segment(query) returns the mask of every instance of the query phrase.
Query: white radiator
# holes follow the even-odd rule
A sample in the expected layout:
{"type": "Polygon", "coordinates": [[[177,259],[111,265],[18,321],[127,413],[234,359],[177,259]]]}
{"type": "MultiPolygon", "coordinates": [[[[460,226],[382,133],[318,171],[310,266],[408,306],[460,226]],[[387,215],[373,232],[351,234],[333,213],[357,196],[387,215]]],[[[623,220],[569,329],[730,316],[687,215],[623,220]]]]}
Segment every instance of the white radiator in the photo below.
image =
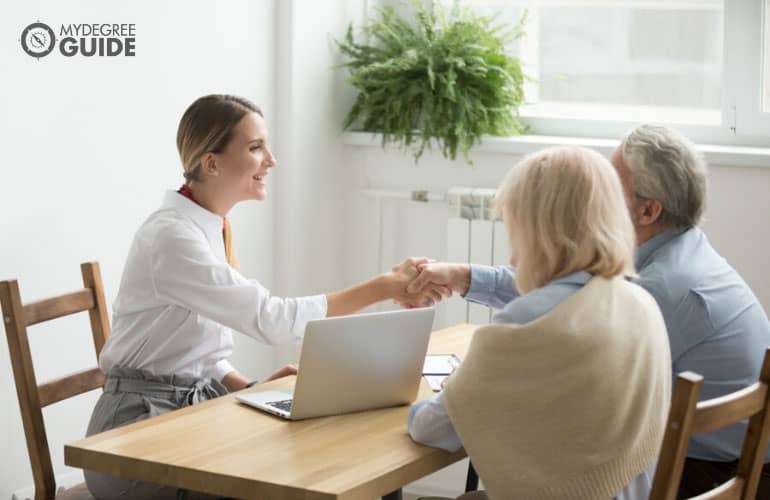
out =
{"type": "MultiPolygon", "coordinates": [[[[378,227],[377,262],[378,270],[382,270],[383,243],[386,241],[383,235],[382,200],[386,199],[413,202],[436,203],[446,204],[449,215],[446,225],[447,245],[445,259],[449,262],[464,262],[487,265],[505,265],[509,263],[509,246],[507,234],[503,222],[493,220],[490,208],[495,194],[495,189],[455,187],[444,193],[433,193],[426,191],[403,191],[365,190],[363,194],[377,200],[376,210],[378,227]]],[[[445,301],[440,307],[444,310],[444,325],[449,326],[461,323],[486,324],[490,322],[492,313],[490,308],[476,304],[469,303],[459,296],[455,296],[445,301]]],[[[396,252],[395,258],[401,258],[396,252]]]]}
{"type": "MultiPolygon", "coordinates": [[[[491,209],[495,191],[490,189],[452,188],[447,195],[447,199],[456,214],[447,221],[447,259],[452,262],[464,262],[483,265],[498,265],[507,264],[509,260],[509,248],[507,235],[503,222],[493,220],[491,209]]],[[[485,306],[468,302],[459,297],[453,297],[447,305],[447,325],[461,323],[486,324],[491,321],[492,310],[485,306]]]]}
{"type": "MultiPolygon", "coordinates": [[[[447,223],[447,259],[451,262],[467,262],[475,264],[498,266],[509,264],[510,253],[507,234],[504,224],[499,221],[468,219],[460,217],[451,217],[447,223]]],[[[460,323],[486,324],[491,321],[492,309],[481,305],[467,302],[461,297],[455,296],[447,302],[446,316],[448,325],[460,323]]]]}

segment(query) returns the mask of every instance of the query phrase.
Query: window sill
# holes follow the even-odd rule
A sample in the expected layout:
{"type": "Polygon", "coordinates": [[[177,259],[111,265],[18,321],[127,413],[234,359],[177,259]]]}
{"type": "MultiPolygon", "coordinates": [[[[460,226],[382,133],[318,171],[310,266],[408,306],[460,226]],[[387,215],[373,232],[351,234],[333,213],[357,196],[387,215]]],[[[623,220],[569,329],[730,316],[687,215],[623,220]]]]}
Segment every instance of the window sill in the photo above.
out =
{"type": "MultiPolygon", "coordinates": [[[[550,136],[525,135],[510,137],[485,137],[480,144],[471,149],[471,153],[493,153],[528,154],[544,148],[554,146],[571,145],[592,148],[608,156],[614,151],[618,144],[619,140],[550,136]]],[[[714,165],[744,167],[763,167],[770,168],[770,148],[712,145],[704,145],[698,144],[698,149],[704,156],[709,165],[714,165]]],[[[364,132],[345,132],[342,138],[344,146],[372,147],[381,147],[381,139],[379,134],[364,132]]]]}

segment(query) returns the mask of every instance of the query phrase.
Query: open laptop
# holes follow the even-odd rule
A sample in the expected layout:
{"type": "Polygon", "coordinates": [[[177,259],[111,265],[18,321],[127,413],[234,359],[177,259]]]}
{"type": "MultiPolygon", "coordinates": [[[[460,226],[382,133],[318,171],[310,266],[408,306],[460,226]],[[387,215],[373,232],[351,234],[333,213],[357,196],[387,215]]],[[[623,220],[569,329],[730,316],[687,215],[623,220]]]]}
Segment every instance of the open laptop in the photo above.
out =
{"type": "Polygon", "coordinates": [[[340,414],[406,404],[414,401],[418,392],[435,310],[428,308],[422,308],[329,318],[307,322],[294,391],[277,390],[253,392],[236,396],[237,400],[264,411],[292,420],[340,414]]]}

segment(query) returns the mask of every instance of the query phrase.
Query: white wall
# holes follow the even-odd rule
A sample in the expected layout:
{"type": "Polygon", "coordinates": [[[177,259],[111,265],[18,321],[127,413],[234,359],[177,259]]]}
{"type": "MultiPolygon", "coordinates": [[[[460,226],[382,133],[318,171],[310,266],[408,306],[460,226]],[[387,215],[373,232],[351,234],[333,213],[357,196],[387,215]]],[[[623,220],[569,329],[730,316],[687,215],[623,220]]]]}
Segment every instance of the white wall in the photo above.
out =
{"type": "MultiPolygon", "coordinates": [[[[96,259],[101,263],[108,304],[114,299],[133,232],[147,215],[158,206],[165,190],[177,188],[183,180],[175,145],[176,127],[183,111],[196,97],[213,92],[241,94],[263,106],[269,125],[276,115],[274,92],[274,1],[233,0],[217,4],[201,1],[134,2],[108,1],[1,1],[0,10],[0,152],[0,279],[19,278],[23,300],[30,300],[80,287],[79,262],[96,259]],[[66,58],[55,53],[38,61],[25,54],[18,43],[23,28],[38,18],[50,24],[92,22],[136,23],[136,56],[132,58],[66,58]]],[[[95,362],[85,315],[31,329],[31,342],[39,380],[87,367],[95,362]]],[[[0,416],[2,458],[0,462],[0,499],[10,498],[10,492],[32,483],[7,348],[0,347],[0,416]]],[[[241,205],[232,215],[237,250],[244,272],[269,286],[273,283],[272,201],[241,205]]],[[[63,473],[63,444],[83,436],[96,392],[44,409],[56,472],[63,473]]],[[[249,339],[237,338],[234,364],[249,376],[263,376],[272,366],[270,352],[249,339]]]]}
{"type": "MultiPolygon", "coordinates": [[[[273,251],[275,268],[273,292],[279,295],[292,296],[325,293],[352,283],[341,278],[339,270],[347,267],[341,257],[343,242],[337,237],[341,230],[341,218],[346,208],[342,202],[346,192],[345,169],[342,164],[343,146],[341,138],[344,115],[352,101],[353,93],[344,83],[344,73],[335,67],[342,62],[334,40],[343,38],[349,22],[355,22],[359,27],[367,2],[360,0],[326,0],[320,3],[309,0],[282,0],[277,3],[277,47],[276,84],[279,112],[275,132],[277,138],[275,149],[279,179],[274,196],[276,213],[273,251]]],[[[277,362],[294,362],[298,359],[299,345],[278,349],[277,362]]]]}

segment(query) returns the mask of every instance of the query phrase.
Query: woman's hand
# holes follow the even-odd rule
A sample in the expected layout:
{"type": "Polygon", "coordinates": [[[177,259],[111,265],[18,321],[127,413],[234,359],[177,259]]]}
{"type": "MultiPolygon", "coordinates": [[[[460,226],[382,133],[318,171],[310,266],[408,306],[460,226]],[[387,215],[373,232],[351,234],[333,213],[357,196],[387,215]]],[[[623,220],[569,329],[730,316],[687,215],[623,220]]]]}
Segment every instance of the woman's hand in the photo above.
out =
{"type": "MultiPolygon", "coordinates": [[[[227,388],[229,392],[234,392],[246,388],[251,382],[237,371],[232,371],[223,377],[221,382],[227,388]]],[[[298,371],[297,366],[289,364],[276,371],[263,381],[262,383],[291,375],[296,375],[298,371]]]]}
{"type": "Polygon", "coordinates": [[[432,262],[426,258],[409,258],[394,267],[391,271],[379,275],[365,282],[341,291],[327,294],[327,316],[330,317],[350,314],[381,301],[391,299],[406,307],[425,307],[430,306],[439,301],[445,296],[451,296],[451,291],[448,287],[431,285],[426,286],[418,293],[409,293],[406,289],[409,283],[418,276],[418,265],[432,262]]]}
{"type": "Polygon", "coordinates": [[[457,368],[457,366],[453,366],[451,373],[446,376],[441,382],[440,386],[442,391],[443,390],[444,390],[451,377],[455,372],[457,368]]]}
{"type": "Polygon", "coordinates": [[[296,375],[298,372],[298,366],[290,364],[283,367],[276,371],[263,381],[262,383],[267,382],[288,376],[292,375],[296,375]]]}
{"type": "Polygon", "coordinates": [[[420,258],[408,258],[393,267],[390,272],[384,275],[390,286],[390,295],[393,300],[405,307],[429,307],[452,295],[452,290],[443,284],[427,283],[418,290],[412,291],[408,290],[409,285],[419,277],[421,267],[429,265],[433,262],[429,259],[422,257],[420,258]]]}
{"type": "Polygon", "coordinates": [[[410,293],[419,293],[426,287],[444,286],[461,295],[466,295],[470,285],[470,265],[461,263],[450,263],[430,261],[431,262],[421,262],[417,266],[419,272],[417,277],[408,285],[407,290],[410,293]]]}
{"type": "Polygon", "coordinates": [[[227,388],[229,392],[234,392],[245,388],[250,382],[247,378],[243,377],[238,371],[233,371],[226,374],[221,381],[223,385],[227,388]]]}

